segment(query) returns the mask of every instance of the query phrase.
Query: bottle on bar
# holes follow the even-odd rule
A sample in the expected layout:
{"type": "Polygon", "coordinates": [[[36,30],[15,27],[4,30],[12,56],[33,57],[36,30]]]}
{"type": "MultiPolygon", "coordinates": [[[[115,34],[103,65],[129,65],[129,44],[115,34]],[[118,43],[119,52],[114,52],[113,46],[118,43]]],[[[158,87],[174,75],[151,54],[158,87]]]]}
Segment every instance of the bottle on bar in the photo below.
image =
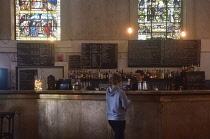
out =
{"type": "Polygon", "coordinates": [[[98,79],[98,72],[97,69],[94,75],[94,79],[98,79]]]}
{"type": "Polygon", "coordinates": [[[153,79],[154,77],[153,69],[150,73],[150,78],[153,79]]]}
{"type": "Polygon", "coordinates": [[[89,77],[88,71],[86,71],[85,76],[86,79],[90,78],[89,77]]]}
{"type": "Polygon", "coordinates": [[[124,79],[124,75],[123,70],[122,68],[121,76],[122,80],[124,79]]]}
{"type": "Polygon", "coordinates": [[[124,79],[127,79],[128,77],[126,72],[124,75],[124,79]]]}
{"type": "Polygon", "coordinates": [[[72,76],[74,80],[76,75],[75,70],[73,73],[73,76],[72,76]]]}
{"type": "Polygon", "coordinates": [[[109,75],[107,71],[106,72],[106,79],[109,79],[109,75]]]}
{"type": "Polygon", "coordinates": [[[91,79],[94,79],[94,72],[91,71],[91,79]]]}
{"type": "Polygon", "coordinates": [[[128,79],[127,84],[127,88],[126,86],[127,90],[130,90],[131,86],[130,85],[131,79],[128,79]]]}
{"type": "Polygon", "coordinates": [[[106,77],[106,72],[104,70],[103,75],[103,79],[106,79],[107,75],[106,77]]]}
{"type": "Polygon", "coordinates": [[[98,79],[101,79],[101,76],[100,69],[99,67],[98,74],[98,79]]]}
{"type": "Polygon", "coordinates": [[[142,89],[145,91],[146,90],[148,90],[146,81],[143,81],[143,85],[142,89]]]}
{"type": "Polygon", "coordinates": [[[148,69],[146,72],[146,79],[149,79],[150,78],[150,74],[148,69]]]}
{"type": "Polygon", "coordinates": [[[80,76],[82,79],[83,77],[83,71],[81,69],[80,76]]]}
{"type": "Polygon", "coordinates": [[[91,78],[91,72],[89,70],[88,77],[90,80],[91,78]]]}
{"type": "Polygon", "coordinates": [[[112,74],[113,73],[109,71],[109,80],[111,78],[112,74]]]}
{"type": "Polygon", "coordinates": [[[85,79],[86,77],[86,73],[84,69],[83,72],[83,77],[81,78],[85,79]]]}
{"type": "Polygon", "coordinates": [[[79,71],[76,72],[77,76],[77,79],[80,79],[80,75],[79,71]]]}
{"type": "Polygon", "coordinates": [[[153,75],[154,80],[155,79],[157,78],[157,73],[156,75],[157,71],[156,68],[153,75]]]}
{"type": "Polygon", "coordinates": [[[103,72],[101,72],[101,77],[100,75],[101,79],[103,79],[104,75],[103,77],[103,72]]]}
{"type": "Polygon", "coordinates": [[[75,79],[78,79],[78,75],[76,71],[75,74],[75,79]]]}
{"type": "Polygon", "coordinates": [[[73,79],[73,74],[71,70],[70,75],[70,79],[73,79]]]}
{"type": "Polygon", "coordinates": [[[165,76],[163,69],[160,74],[161,75],[160,78],[163,79],[164,79],[164,75],[165,76]]]}
{"type": "Polygon", "coordinates": [[[132,78],[132,72],[131,70],[129,77],[131,80],[132,78]]]}

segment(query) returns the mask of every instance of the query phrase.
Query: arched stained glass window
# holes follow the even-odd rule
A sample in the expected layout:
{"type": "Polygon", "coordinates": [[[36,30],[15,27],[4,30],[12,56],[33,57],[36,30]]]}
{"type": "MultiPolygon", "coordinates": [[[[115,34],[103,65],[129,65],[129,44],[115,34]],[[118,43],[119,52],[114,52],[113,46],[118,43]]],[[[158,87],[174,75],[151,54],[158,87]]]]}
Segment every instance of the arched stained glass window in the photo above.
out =
{"type": "Polygon", "coordinates": [[[180,39],[180,34],[182,26],[182,0],[138,0],[138,40],[148,40],[153,39],[151,40],[168,39],[180,39]]]}
{"type": "Polygon", "coordinates": [[[60,0],[15,0],[16,10],[16,40],[60,40],[60,31],[61,33],[60,24],[60,0]]]}

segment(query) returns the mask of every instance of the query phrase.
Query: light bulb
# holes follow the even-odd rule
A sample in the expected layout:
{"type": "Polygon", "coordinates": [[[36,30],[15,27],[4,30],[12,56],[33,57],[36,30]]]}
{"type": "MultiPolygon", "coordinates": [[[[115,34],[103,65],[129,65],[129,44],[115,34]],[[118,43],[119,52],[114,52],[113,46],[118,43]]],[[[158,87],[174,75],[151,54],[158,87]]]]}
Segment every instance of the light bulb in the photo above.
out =
{"type": "Polygon", "coordinates": [[[186,34],[183,30],[181,33],[182,38],[183,37],[187,36],[186,35],[186,34]]]}
{"type": "Polygon", "coordinates": [[[128,29],[128,33],[130,34],[134,31],[133,30],[130,26],[128,29]]]}

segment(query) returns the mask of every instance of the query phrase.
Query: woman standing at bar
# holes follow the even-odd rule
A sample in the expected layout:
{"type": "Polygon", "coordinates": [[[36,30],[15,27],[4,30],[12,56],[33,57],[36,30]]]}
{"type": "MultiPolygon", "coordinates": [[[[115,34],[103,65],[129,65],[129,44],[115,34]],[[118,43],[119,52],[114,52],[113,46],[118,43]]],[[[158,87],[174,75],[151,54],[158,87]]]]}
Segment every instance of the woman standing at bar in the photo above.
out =
{"type": "Polygon", "coordinates": [[[124,91],[120,89],[121,76],[119,73],[115,72],[114,74],[113,72],[111,79],[110,77],[110,82],[111,86],[107,88],[106,93],[106,102],[107,116],[109,124],[112,128],[114,131],[114,139],[124,139],[124,133],[126,122],[126,113],[130,103],[130,100],[128,100],[126,95],[124,91]]]}

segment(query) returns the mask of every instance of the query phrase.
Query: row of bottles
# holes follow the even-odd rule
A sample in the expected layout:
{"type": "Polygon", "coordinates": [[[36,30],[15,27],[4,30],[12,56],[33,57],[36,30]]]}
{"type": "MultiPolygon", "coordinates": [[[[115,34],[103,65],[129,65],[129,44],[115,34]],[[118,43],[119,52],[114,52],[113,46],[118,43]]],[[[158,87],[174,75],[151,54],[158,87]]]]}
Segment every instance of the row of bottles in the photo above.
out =
{"type": "MultiPolygon", "coordinates": [[[[112,73],[109,69],[109,71],[100,71],[100,69],[99,69],[95,71],[82,70],[78,71],[71,71],[70,74],[70,78],[73,79],[109,79],[111,77],[112,73]]],[[[153,69],[155,70],[144,70],[144,78],[147,79],[172,79],[178,76],[180,76],[180,72],[179,70],[175,71],[165,70],[159,70],[153,69]]],[[[131,72],[125,72],[122,70],[115,70],[112,72],[119,72],[121,74],[122,78],[122,80],[129,79],[135,79],[135,73],[131,72]]]]}
{"type": "MultiPolygon", "coordinates": [[[[142,70],[144,73],[144,78],[147,79],[173,79],[178,76],[180,76],[181,72],[179,70],[175,71],[165,70],[159,70],[153,69],[155,70],[142,70]]],[[[123,73],[123,69],[122,72],[120,72],[122,76],[122,79],[134,79],[135,77],[135,73],[131,72],[127,72],[123,73]]]]}
{"type": "MultiPolygon", "coordinates": [[[[77,71],[71,71],[70,74],[70,78],[73,79],[109,79],[111,77],[112,73],[109,69],[109,71],[100,71],[100,69],[96,70],[98,71],[89,71],[85,70],[77,71]]],[[[124,79],[130,79],[134,77],[134,74],[131,72],[123,72],[123,69],[122,71],[118,71],[117,68],[115,71],[115,68],[113,72],[119,72],[121,75],[123,80],[124,79]]]]}
{"type": "Polygon", "coordinates": [[[101,72],[100,69],[99,70],[95,72],[96,71],[89,71],[85,70],[81,71],[71,71],[70,74],[70,78],[73,79],[109,79],[109,77],[110,77],[112,73],[109,71],[105,71],[101,72]]]}
{"type": "Polygon", "coordinates": [[[175,71],[165,70],[154,70],[150,71],[148,69],[145,73],[144,71],[144,75],[145,79],[173,79],[178,76],[180,76],[180,72],[178,69],[175,73],[175,71]]]}
{"type": "Polygon", "coordinates": [[[189,71],[200,71],[199,65],[192,65],[194,64],[190,65],[182,66],[182,71],[186,71],[184,72],[189,71]]]}

